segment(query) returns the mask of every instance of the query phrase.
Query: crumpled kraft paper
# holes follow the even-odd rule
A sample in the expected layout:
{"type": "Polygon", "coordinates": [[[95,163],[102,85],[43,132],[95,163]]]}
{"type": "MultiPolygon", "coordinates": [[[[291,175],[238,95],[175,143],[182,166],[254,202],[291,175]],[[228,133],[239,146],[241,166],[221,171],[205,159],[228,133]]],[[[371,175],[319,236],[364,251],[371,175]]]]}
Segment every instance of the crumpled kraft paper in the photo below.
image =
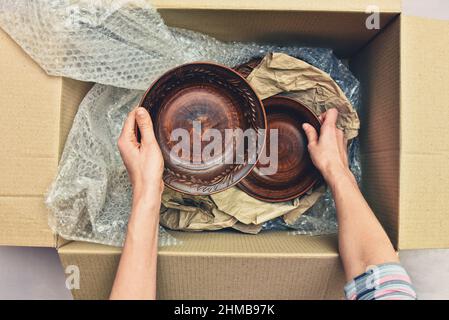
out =
{"type": "Polygon", "coordinates": [[[251,234],[258,234],[262,229],[263,228],[263,224],[256,225],[252,224],[245,224],[241,222],[237,221],[232,227],[234,229],[244,233],[251,234]]]}
{"type": "MultiPolygon", "coordinates": [[[[169,229],[194,231],[205,230],[214,230],[231,227],[242,232],[256,234],[262,229],[262,224],[281,215],[287,224],[293,224],[298,218],[318,201],[325,191],[326,186],[320,185],[299,198],[290,201],[279,203],[269,203],[253,198],[236,187],[224,191],[210,196],[199,197],[180,194],[166,188],[162,197],[161,224],[169,229]]],[[[281,53],[273,53],[265,56],[261,63],[254,69],[247,79],[261,99],[281,93],[299,101],[310,108],[318,115],[333,107],[339,109],[340,115],[337,121],[337,126],[344,131],[346,138],[351,139],[357,136],[360,123],[356,112],[340,88],[327,73],[303,61],[281,53]]]]}
{"type": "Polygon", "coordinates": [[[210,196],[214,201],[219,209],[228,214],[233,216],[242,223],[247,224],[260,225],[267,221],[284,215],[288,215],[288,221],[284,219],[285,223],[293,222],[316,202],[325,191],[325,186],[320,186],[312,191],[310,191],[301,197],[290,201],[275,203],[265,202],[254,198],[248,195],[237,187],[234,187],[219,193],[210,196]]]}
{"type": "Polygon", "coordinates": [[[165,227],[175,230],[188,230],[192,231],[213,230],[217,230],[233,226],[237,221],[237,219],[219,210],[209,196],[193,196],[185,195],[167,188],[165,188],[162,197],[162,204],[160,220],[160,224],[165,227]]]}
{"type": "Polygon", "coordinates": [[[262,61],[251,73],[247,79],[261,99],[263,99],[281,93],[288,93],[287,95],[298,100],[310,108],[318,115],[332,108],[337,108],[340,114],[337,123],[337,127],[343,130],[347,139],[351,139],[357,136],[360,125],[359,119],[357,114],[341,89],[327,73],[303,61],[282,53],[271,53],[266,55],[262,61]]]}

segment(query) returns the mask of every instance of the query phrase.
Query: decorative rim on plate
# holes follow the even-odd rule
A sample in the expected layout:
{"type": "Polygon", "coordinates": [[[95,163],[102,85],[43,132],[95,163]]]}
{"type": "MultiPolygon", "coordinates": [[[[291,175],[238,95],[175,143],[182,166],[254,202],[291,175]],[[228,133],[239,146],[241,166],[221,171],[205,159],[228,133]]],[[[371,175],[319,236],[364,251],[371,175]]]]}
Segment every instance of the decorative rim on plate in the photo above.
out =
{"type": "MultiPolygon", "coordinates": [[[[268,127],[264,108],[262,103],[255,92],[245,78],[230,68],[218,64],[206,62],[196,62],[182,65],[168,71],[153,83],[143,96],[139,105],[149,111],[153,121],[156,138],[159,124],[157,120],[160,109],[168,95],[176,89],[187,85],[195,78],[200,78],[206,85],[214,85],[233,94],[244,102],[248,112],[243,115],[248,122],[249,126],[257,132],[268,127]]],[[[164,157],[165,165],[163,177],[165,185],[173,190],[192,195],[207,195],[219,192],[234,186],[242,179],[251,172],[257,162],[249,163],[247,158],[243,164],[232,164],[219,174],[207,179],[201,179],[194,175],[177,172],[176,167],[170,165],[170,161],[164,157]]],[[[263,134],[263,148],[266,140],[265,130],[262,130],[263,134]]],[[[140,133],[136,125],[136,133],[140,142],[140,133]]],[[[258,160],[262,149],[257,154],[258,160]]]]}

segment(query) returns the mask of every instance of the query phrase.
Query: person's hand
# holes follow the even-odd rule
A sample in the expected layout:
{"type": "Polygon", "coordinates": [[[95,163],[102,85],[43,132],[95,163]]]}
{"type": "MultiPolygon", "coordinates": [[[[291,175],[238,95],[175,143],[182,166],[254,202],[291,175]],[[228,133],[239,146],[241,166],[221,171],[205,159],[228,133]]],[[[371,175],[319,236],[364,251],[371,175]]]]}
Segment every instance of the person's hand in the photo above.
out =
{"type": "Polygon", "coordinates": [[[161,151],[155,137],[151,118],[147,111],[143,108],[139,107],[130,112],[125,122],[120,136],[118,140],[118,147],[128,173],[133,189],[133,199],[143,196],[156,196],[160,198],[163,188],[162,174],[163,174],[164,163],[161,151]],[[141,141],[139,144],[136,137],[135,126],[136,121],[141,134],[141,141]]]}
{"type": "Polygon", "coordinates": [[[119,150],[129,175],[133,189],[133,199],[131,211],[127,226],[127,232],[122,253],[110,297],[112,299],[156,299],[156,284],[158,239],[161,199],[163,188],[162,176],[164,167],[164,163],[161,151],[155,137],[150,116],[144,108],[139,107],[130,112],[124,124],[118,143],[119,150]],[[135,129],[136,122],[141,134],[141,143],[137,141],[135,129]]]}
{"type": "Polygon", "coordinates": [[[338,115],[337,109],[333,108],[328,110],[320,116],[320,119],[323,123],[320,130],[320,137],[314,127],[307,123],[303,124],[303,130],[305,131],[308,141],[308,148],[312,161],[317,169],[321,172],[323,176],[328,183],[335,177],[342,173],[350,173],[348,166],[347,146],[347,142],[342,131],[336,127],[336,122],[338,115]]]}

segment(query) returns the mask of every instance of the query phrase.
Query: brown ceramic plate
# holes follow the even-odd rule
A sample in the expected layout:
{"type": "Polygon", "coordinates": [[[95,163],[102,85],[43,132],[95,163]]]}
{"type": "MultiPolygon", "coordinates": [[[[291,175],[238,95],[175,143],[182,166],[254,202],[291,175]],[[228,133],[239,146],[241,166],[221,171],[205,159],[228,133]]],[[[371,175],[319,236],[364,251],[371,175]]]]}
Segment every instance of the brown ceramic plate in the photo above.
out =
{"type": "Polygon", "coordinates": [[[269,129],[278,129],[278,164],[277,171],[271,175],[263,175],[261,169],[268,166],[258,163],[252,172],[237,185],[248,194],[258,199],[269,202],[280,202],[290,200],[298,197],[302,195],[312,188],[321,178],[320,174],[314,166],[310,158],[307,147],[307,139],[301,125],[306,122],[314,126],[319,133],[320,125],[320,120],[310,109],[293,99],[281,96],[274,96],[263,100],[267,118],[268,127],[266,148],[268,157],[273,150],[270,141],[270,136],[269,129]]]}
{"type": "MultiPolygon", "coordinates": [[[[140,105],[148,110],[153,120],[156,138],[159,142],[165,163],[165,168],[163,178],[166,186],[183,193],[194,195],[206,195],[222,191],[236,184],[250,172],[255,165],[254,161],[248,161],[248,146],[244,143],[245,160],[237,164],[223,160],[231,154],[234,159],[237,147],[228,149],[230,142],[225,139],[225,129],[266,129],[266,117],[262,103],[254,91],[244,78],[232,69],[216,64],[199,62],[183,65],[169,71],[153,83],[141,100],[140,105]],[[222,135],[221,152],[217,149],[206,159],[198,158],[199,153],[195,152],[200,144],[202,152],[211,141],[202,141],[208,129],[215,129],[222,135]],[[172,138],[175,129],[181,129],[188,133],[190,154],[181,152],[179,143],[183,138],[172,138]],[[178,150],[175,159],[171,153],[174,148],[178,150]],[[194,131],[194,120],[197,125],[194,131]],[[200,123],[202,128],[197,129],[200,123]]],[[[265,142],[265,136],[263,132],[261,141],[265,142]]]]}

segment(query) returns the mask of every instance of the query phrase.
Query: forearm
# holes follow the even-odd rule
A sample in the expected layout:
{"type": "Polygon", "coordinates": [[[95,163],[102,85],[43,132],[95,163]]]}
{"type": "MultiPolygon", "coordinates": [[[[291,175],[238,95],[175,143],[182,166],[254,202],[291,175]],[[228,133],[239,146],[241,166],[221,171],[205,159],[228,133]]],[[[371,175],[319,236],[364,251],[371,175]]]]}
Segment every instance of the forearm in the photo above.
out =
{"type": "Polygon", "coordinates": [[[148,195],[136,194],[135,191],[133,199],[132,211],[128,225],[128,229],[122,254],[110,298],[113,299],[156,299],[156,294],[157,249],[158,243],[159,217],[160,203],[160,194],[154,193],[148,195]]]}
{"type": "Polygon", "coordinates": [[[364,272],[368,266],[388,262],[397,262],[398,258],[390,241],[387,235],[362,195],[352,174],[349,169],[336,169],[327,180],[333,194],[336,205],[339,228],[339,249],[345,272],[347,278],[351,279],[364,272]]]}

